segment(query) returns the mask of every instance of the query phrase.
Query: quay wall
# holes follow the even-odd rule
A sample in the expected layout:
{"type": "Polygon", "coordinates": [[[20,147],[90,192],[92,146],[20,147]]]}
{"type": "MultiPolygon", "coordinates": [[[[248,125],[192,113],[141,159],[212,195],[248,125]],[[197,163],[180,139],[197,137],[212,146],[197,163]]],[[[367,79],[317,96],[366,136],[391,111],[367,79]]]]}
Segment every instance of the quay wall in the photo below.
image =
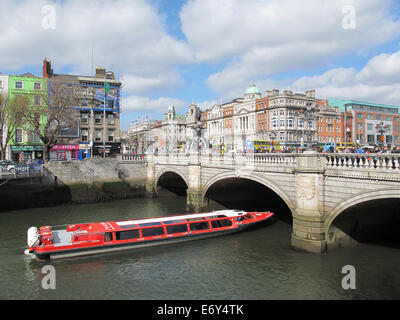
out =
{"type": "Polygon", "coordinates": [[[126,199],[145,196],[146,174],[146,164],[143,162],[130,162],[119,163],[117,159],[86,159],[82,161],[53,161],[43,166],[43,177],[22,179],[18,179],[0,182],[0,212],[13,210],[52,206],[67,204],[74,204],[93,203],[126,199]]]}

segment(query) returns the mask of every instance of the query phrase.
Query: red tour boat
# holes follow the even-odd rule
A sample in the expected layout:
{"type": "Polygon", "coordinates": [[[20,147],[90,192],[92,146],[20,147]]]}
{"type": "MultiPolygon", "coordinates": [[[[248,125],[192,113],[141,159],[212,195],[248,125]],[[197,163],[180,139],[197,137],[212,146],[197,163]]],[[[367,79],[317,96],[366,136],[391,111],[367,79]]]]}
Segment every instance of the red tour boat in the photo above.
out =
{"type": "Polygon", "coordinates": [[[29,247],[24,253],[40,259],[54,259],[116,251],[190,240],[198,239],[241,231],[249,227],[268,220],[275,214],[271,212],[247,212],[236,210],[222,210],[206,213],[200,213],[179,215],[163,217],[94,223],[88,223],[64,226],[62,229],[48,226],[40,227],[39,231],[36,227],[29,228],[27,234],[27,243],[29,247]]]}

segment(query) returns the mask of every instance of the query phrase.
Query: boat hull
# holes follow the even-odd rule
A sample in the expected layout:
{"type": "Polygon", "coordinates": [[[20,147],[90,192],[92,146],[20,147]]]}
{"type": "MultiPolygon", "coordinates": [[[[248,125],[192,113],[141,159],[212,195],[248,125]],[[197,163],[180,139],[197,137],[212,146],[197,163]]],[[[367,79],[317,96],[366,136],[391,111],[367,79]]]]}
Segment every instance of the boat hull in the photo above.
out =
{"type": "Polygon", "coordinates": [[[227,229],[223,230],[210,232],[193,234],[189,233],[185,235],[181,236],[151,240],[141,242],[114,244],[106,245],[95,247],[64,250],[54,251],[43,254],[35,251],[34,253],[36,257],[41,260],[53,260],[74,257],[85,256],[103,253],[107,253],[144,248],[149,247],[171,244],[182,242],[205,239],[236,233],[266,224],[269,220],[265,220],[241,225],[236,228],[227,229]]]}

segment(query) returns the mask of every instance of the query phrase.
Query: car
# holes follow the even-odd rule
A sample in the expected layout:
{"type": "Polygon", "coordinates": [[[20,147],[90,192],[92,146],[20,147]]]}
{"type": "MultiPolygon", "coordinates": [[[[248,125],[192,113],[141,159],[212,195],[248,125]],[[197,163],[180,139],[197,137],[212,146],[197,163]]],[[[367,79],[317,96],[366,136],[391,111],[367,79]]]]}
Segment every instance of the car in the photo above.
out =
{"type": "Polygon", "coordinates": [[[15,162],[10,160],[3,160],[1,161],[0,162],[0,167],[2,171],[6,171],[11,173],[15,173],[15,167],[19,164],[15,162]]]}

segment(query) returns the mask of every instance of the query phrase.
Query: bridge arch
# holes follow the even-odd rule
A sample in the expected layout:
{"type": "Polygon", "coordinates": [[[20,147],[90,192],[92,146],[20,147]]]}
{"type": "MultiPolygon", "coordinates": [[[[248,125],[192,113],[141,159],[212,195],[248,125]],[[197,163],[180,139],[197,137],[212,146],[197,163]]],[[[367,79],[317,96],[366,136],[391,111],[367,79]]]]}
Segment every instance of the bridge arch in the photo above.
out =
{"type": "Polygon", "coordinates": [[[237,174],[232,172],[221,173],[216,175],[204,184],[202,192],[202,197],[204,198],[207,192],[211,186],[220,181],[225,179],[234,178],[241,178],[256,182],[270,189],[280,197],[284,202],[292,213],[295,211],[295,206],[288,196],[286,192],[285,192],[278,186],[273,182],[269,180],[264,178],[260,178],[260,177],[251,173],[250,174],[244,173],[237,174]]]}
{"type": "Polygon", "coordinates": [[[185,175],[181,170],[171,167],[163,169],[157,174],[155,181],[155,184],[153,185],[157,186],[161,177],[165,174],[168,173],[174,173],[177,175],[185,182],[186,186],[189,186],[189,183],[185,175]]]}
{"type": "Polygon", "coordinates": [[[391,189],[375,190],[370,192],[366,192],[348,198],[343,201],[330,211],[327,217],[326,222],[326,228],[327,232],[328,232],[333,222],[340,214],[344,212],[348,209],[362,203],[370,201],[388,199],[400,199],[400,189],[391,189]]]}

